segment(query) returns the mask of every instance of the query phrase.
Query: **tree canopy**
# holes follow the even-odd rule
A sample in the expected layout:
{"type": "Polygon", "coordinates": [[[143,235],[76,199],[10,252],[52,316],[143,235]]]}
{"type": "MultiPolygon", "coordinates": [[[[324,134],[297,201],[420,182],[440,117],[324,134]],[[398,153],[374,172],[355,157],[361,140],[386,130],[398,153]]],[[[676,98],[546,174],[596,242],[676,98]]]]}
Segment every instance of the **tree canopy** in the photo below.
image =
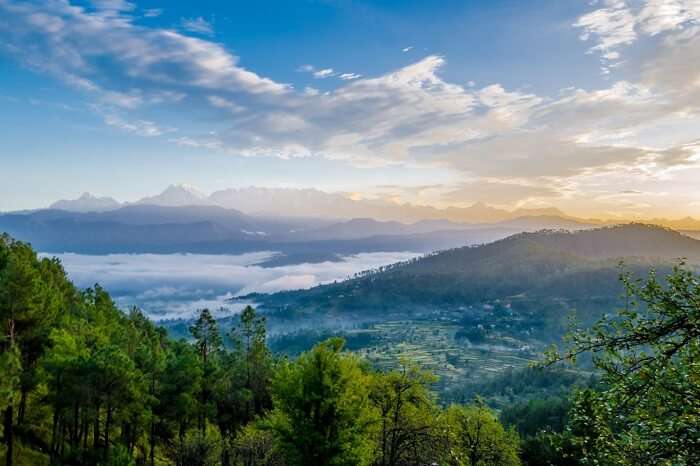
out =
{"type": "Polygon", "coordinates": [[[582,354],[591,353],[595,365],[603,375],[600,388],[582,390],[575,396],[568,427],[571,439],[583,464],[626,464],[687,465],[700,463],[700,278],[682,263],[675,267],[672,274],[662,283],[652,271],[646,280],[634,279],[624,271],[621,278],[626,290],[626,306],[619,313],[605,317],[590,329],[577,329],[569,335],[569,345],[563,354],[553,351],[548,356],[548,364],[563,360],[575,361],[582,354]]]}
{"type": "Polygon", "coordinates": [[[479,457],[479,465],[497,465],[513,448],[499,443],[504,431],[486,407],[442,409],[430,388],[435,378],[407,362],[395,371],[378,372],[365,361],[345,349],[343,339],[327,339],[293,360],[275,357],[267,345],[265,319],[249,306],[242,311],[231,333],[223,336],[210,311],[202,310],[190,329],[190,339],[173,340],[135,308],[123,313],[100,285],[84,290],[75,289],[58,261],[38,257],[30,246],[3,236],[0,240],[0,320],[3,329],[0,344],[0,409],[3,415],[1,456],[7,465],[225,465],[313,466],[338,465],[406,466],[424,464],[472,465],[467,448],[465,424],[472,415],[485,419],[489,427],[480,438],[489,453],[479,457]]]}
{"type": "Polygon", "coordinates": [[[560,387],[571,387],[567,373],[531,370],[484,383],[485,388],[526,377],[560,388],[542,400],[533,399],[504,409],[499,415],[479,400],[443,406],[433,391],[435,377],[407,359],[388,371],[380,371],[346,348],[342,339],[328,338],[295,358],[277,356],[268,348],[265,319],[249,306],[238,315],[232,332],[224,336],[210,311],[201,309],[187,339],[173,340],[137,309],[119,310],[106,290],[97,285],[83,291],[73,286],[58,260],[38,257],[29,245],[1,236],[0,241],[0,409],[2,416],[0,456],[7,465],[94,465],[351,466],[408,466],[431,465],[457,466],[562,465],[691,465],[700,463],[700,278],[681,263],[664,282],[653,273],[644,281],[622,274],[627,306],[590,327],[573,330],[563,352],[549,352],[546,364],[556,364],[590,354],[601,379],[576,388],[568,397],[560,387]]]}

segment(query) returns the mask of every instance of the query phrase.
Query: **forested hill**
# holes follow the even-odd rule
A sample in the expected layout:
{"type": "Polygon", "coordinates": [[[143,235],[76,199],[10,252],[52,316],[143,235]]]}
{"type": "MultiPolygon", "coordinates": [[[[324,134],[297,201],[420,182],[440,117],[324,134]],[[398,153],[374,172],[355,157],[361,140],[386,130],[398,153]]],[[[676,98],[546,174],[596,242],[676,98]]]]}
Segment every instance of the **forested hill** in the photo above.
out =
{"type": "MultiPolygon", "coordinates": [[[[694,261],[700,261],[700,241],[668,228],[655,225],[632,223],[628,224],[587,230],[542,232],[521,235],[529,241],[551,249],[557,249],[588,258],[654,257],[667,259],[672,258],[684,257],[694,261]]],[[[515,236],[511,240],[519,237],[515,236]]]]}
{"type": "Polygon", "coordinates": [[[277,293],[273,295],[257,295],[253,298],[270,311],[312,313],[342,311],[350,311],[370,314],[381,311],[412,313],[425,307],[458,306],[498,299],[514,298],[565,299],[617,298],[622,287],[617,279],[621,260],[632,273],[642,274],[652,267],[664,272],[681,257],[692,263],[700,263],[700,242],[669,229],[651,225],[629,224],[620,226],[574,232],[562,231],[544,231],[518,234],[486,245],[448,250],[408,262],[365,273],[346,281],[317,287],[310,290],[277,293]]]}
{"type": "MultiPolygon", "coordinates": [[[[632,262],[641,259],[654,262],[684,258],[692,262],[700,262],[700,241],[666,228],[651,225],[630,224],[618,226],[572,232],[566,231],[541,231],[533,233],[521,233],[483,246],[458,248],[432,255],[391,269],[396,272],[422,275],[447,274],[458,276],[473,276],[475,271],[481,274],[527,272],[534,268],[545,275],[564,271],[572,266],[593,265],[600,261],[625,260],[632,262]]],[[[540,275],[534,279],[544,278],[540,275]]]]}
{"type": "Polygon", "coordinates": [[[134,307],[127,315],[118,309],[106,291],[98,286],[82,291],[74,287],[57,259],[39,258],[30,246],[0,234],[0,415],[0,464],[11,466],[287,466],[464,464],[474,446],[464,447],[468,424],[485,425],[480,448],[494,459],[484,466],[519,466],[517,433],[504,429],[492,411],[482,405],[439,407],[431,390],[435,376],[408,362],[402,371],[378,372],[363,360],[343,350],[343,339],[330,339],[293,361],[273,355],[267,345],[265,321],[249,306],[241,312],[237,327],[224,335],[209,311],[203,309],[189,330],[188,339],[172,340],[134,307]],[[397,438],[389,447],[385,439],[391,434],[397,438]]]}

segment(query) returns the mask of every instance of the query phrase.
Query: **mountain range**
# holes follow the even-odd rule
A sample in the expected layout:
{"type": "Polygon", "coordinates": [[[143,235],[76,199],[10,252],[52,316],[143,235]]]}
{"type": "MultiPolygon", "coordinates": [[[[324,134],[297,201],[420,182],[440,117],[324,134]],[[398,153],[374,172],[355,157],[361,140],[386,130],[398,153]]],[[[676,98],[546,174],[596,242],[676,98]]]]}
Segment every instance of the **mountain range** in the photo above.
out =
{"type": "Polygon", "coordinates": [[[123,205],[111,197],[98,197],[86,192],[76,199],[70,200],[60,200],[55,202],[50,205],[49,209],[70,211],[75,212],[100,212],[112,210],[120,208],[123,205]]]}
{"type": "Polygon", "coordinates": [[[187,185],[172,185],[161,193],[132,203],[122,204],[113,199],[85,194],[73,201],[62,200],[45,209],[0,214],[0,230],[31,243],[40,250],[52,253],[69,252],[94,254],[115,253],[239,253],[255,251],[277,251],[286,257],[274,259],[273,264],[307,261],[338,260],[339,256],[364,252],[407,251],[421,253],[491,242],[520,232],[565,229],[571,231],[599,227],[599,222],[570,217],[555,209],[524,209],[505,211],[479,203],[467,208],[438,210],[431,207],[397,206],[375,201],[355,201],[339,195],[313,190],[250,188],[219,191],[208,196],[187,185]],[[382,211],[408,210],[422,219],[414,221],[381,220],[382,211]],[[352,212],[363,214],[369,210],[377,217],[343,218],[343,213],[352,212]],[[471,219],[468,223],[444,217],[471,219]],[[308,217],[300,215],[308,211],[317,213],[308,217]],[[264,210],[275,207],[277,214],[264,210]],[[244,209],[231,208],[240,204],[244,209]]]}
{"type": "Polygon", "coordinates": [[[168,206],[132,204],[101,212],[75,212],[53,209],[0,214],[0,230],[22,240],[30,242],[41,251],[52,253],[70,252],[94,254],[117,253],[226,253],[235,254],[254,251],[276,251],[287,256],[286,261],[312,261],[337,260],[338,256],[363,252],[409,251],[423,253],[466,245],[493,241],[521,231],[529,231],[545,228],[586,228],[591,226],[555,217],[525,217],[489,224],[468,224],[451,222],[446,220],[425,220],[409,224],[393,221],[380,221],[366,218],[343,221],[319,218],[253,216],[237,210],[208,205],[168,206]]]}
{"type": "MultiPolygon", "coordinates": [[[[448,207],[443,209],[434,207],[392,202],[384,200],[352,199],[340,193],[328,193],[314,189],[274,188],[253,187],[233,188],[216,191],[208,195],[189,185],[177,184],[169,186],[160,194],[146,197],[130,203],[123,203],[109,197],[98,197],[86,192],[75,200],[61,200],[53,203],[48,208],[76,212],[104,212],[132,205],[154,205],[166,207],[201,206],[216,206],[240,211],[249,215],[267,217],[287,217],[320,218],[343,220],[369,218],[382,221],[413,223],[425,220],[446,220],[458,223],[492,223],[532,217],[549,217],[589,225],[607,225],[625,223],[621,219],[608,220],[579,218],[571,216],[554,207],[536,208],[500,209],[479,201],[469,207],[448,207]]],[[[657,224],[681,230],[700,230],[700,220],[688,217],[671,220],[662,218],[648,219],[645,223],[657,224]]]]}
{"type": "Polygon", "coordinates": [[[132,203],[121,203],[112,198],[95,196],[89,193],[85,193],[75,200],[60,200],[50,205],[48,209],[57,209],[78,212],[103,212],[130,205],[155,205],[169,207],[184,206],[207,205],[239,210],[252,215],[263,216],[281,216],[344,218],[372,218],[380,220],[407,221],[413,222],[427,219],[448,220],[459,222],[495,222],[520,217],[537,215],[566,216],[556,208],[504,210],[495,208],[480,202],[465,208],[436,209],[432,207],[393,203],[377,200],[354,200],[337,193],[328,193],[313,189],[271,188],[250,187],[237,189],[231,188],[214,192],[208,196],[188,184],[169,185],[162,193],[140,199],[132,203]]]}

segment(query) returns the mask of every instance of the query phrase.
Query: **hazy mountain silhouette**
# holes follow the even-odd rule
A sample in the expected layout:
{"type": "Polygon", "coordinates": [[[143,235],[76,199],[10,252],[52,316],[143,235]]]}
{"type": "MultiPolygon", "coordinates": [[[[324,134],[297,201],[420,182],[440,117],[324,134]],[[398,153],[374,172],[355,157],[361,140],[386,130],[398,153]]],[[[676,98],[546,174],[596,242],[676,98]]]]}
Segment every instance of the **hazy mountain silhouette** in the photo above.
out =
{"type": "Polygon", "coordinates": [[[169,185],[162,193],[154,196],[144,197],[135,203],[140,204],[166,206],[181,206],[204,205],[211,204],[206,195],[193,187],[183,184],[169,185]]]}
{"type": "Polygon", "coordinates": [[[507,226],[475,228],[443,221],[427,221],[409,225],[396,222],[379,222],[367,219],[331,224],[326,220],[299,218],[275,218],[251,216],[236,210],[213,206],[163,206],[135,204],[104,212],[71,212],[52,209],[4,214],[0,214],[0,229],[19,239],[30,242],[43,252],[106,253],[119,252],[150,252],[235,253],[265,250],[278,251],[292,255],[301,261],[304,257],[334,257],[338,254],[353,254],[361,252],[394,251],[430,252],[435,250],[490,241],[504,237],[517,231],[507,226]]]}
{"type": "MultiPolygon", "coordinates": [[[[135,202],[122,204],[110,198],[100,198],[86,194],[75,200],[65,200],[54,203],[51,208],[79,212],[112,210],[122,205],[153,205],[174,207],[183,206],[214,206],[237,210],[249,215],[269,217],[331,219],[340,221],[355,219],[369,219],[407,223],[413,223],[428,220],[443,220],[448,222],[476,224],[521,221],[526,218],[530,225],[523,225],[527,230],[539,227],[576,229],[582,226],[607,225],[625,223],[624,219],[608,220],[579,218],[569,215],[554,207],[534,208],[521,208],[513,210],[499,209],[479,200],[470,206],[441,208],[405,203],[398,203],[382,199],[352,199],[341,193],[329,193],[314,189],[248,187],[219,190],[207,195],[193,187],[183,184],[170,185],[160,194],[143,198],[135,202]]],[[[687,216],[686,218],[673,220],[661,218],[647,220],[645,223],[658,224],[681,230],[700,230],[700,221],[687,216]]]]}
{"type": "Polygon", "coordinates": [[[118,209],[122,205],[117,201],[110,197],[98,197],[86,192],[82,194],[79,198],[72,200],[59,200],[50,205],[49,209],[63,210],[77,212],[98,212],[118,209]]]}

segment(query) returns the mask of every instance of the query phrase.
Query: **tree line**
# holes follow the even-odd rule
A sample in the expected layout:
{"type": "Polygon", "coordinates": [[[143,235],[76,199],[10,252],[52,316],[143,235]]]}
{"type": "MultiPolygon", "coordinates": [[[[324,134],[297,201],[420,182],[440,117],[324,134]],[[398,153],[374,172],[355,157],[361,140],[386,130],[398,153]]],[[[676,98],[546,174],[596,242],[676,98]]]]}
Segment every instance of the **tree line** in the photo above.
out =
{"type": "Polygon", "coordinates": [[[350,465],[487,464],[518,465],[516,433],[503,428],[492,411],[482,405],[440,407],[430,387],[435,378],[407,362],[393,372],[379,372],[345,349],[342,339],[329,339],[293,360],[274,356],[268,347],[264,319],[248,306],[241,314],[239,325],[223,336],[209,310],[203,310],[190,329],[191,339],[175,341],[136,309],[122,313],[101,286],[79,291],[71,284],[58,260],[38,257],[29,245],[4,236],[0,242],[0,315],[3,327],[0,357],[0,409],[3,415],[1,456],[7,465],[216,465],[350,465]]]}
{"type": "Polygon", "coordinates": [[[559,364],[590,352],[602,376],[600,384],[575,391],[568,399],[539,402],[504,411],[505,428],[495,413],[480,401],[442,406],[431,389],[436,377],[405,360],[393,371],[378,372],[365,360],[344,349],[344,340],[332,337],[293,359],[275,356],[268,347],[264,317],[248,306],[231,332],[222,335],[210,311],[202,310],[190,329],[190,339],[173,340],[135,308],[123,313],[100,286],[80,291],[72,285],[58,259],[39,258],[28,244],[0,236],[0,410],[2,417],[0,457],[8,465],[93,465],[352,466],[403,466],[434,465],[457,466],[664,464],[700,464],[700,281],[681,264],[664,284],[653,275],[643,283],[623,275],[628,305],[619,315],[605,319],[592,328],[573,331],[565,351],[548,353],[546,364],[559,364]]]}

